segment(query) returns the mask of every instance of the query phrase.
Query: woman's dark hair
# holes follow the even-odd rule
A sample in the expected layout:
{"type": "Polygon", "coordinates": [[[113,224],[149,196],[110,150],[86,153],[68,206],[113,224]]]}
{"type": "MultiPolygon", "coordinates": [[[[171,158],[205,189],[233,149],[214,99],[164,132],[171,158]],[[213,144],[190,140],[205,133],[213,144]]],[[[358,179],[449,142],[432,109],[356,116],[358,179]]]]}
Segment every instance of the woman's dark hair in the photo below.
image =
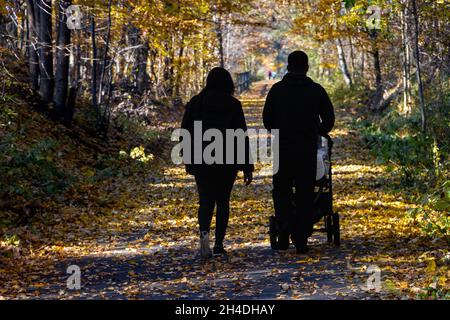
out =
{"type": "Polygon", "coordinates": [[[207,77],[205,90],[212,90],[226,93],[232,95],[235,89],[233,80],[231,75],[226,69],[219,67],[214,67],[209,73],[207,77]]]}

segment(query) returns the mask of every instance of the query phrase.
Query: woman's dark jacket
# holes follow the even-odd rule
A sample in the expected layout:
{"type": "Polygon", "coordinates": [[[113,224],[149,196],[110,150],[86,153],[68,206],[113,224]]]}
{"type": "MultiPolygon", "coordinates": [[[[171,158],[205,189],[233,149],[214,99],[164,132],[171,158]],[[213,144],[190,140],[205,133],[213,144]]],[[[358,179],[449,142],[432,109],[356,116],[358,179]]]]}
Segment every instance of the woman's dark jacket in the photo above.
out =
{"type": "MultiPolygon", "coordinates": [[[[211,90],[204,90],[198,95],[194,96],[186,106],[186,107],[181,127],[188,130],[191,135],[191,160],[190,164],[186,164],[186,171],[190,174],[195,175],[219,170],[234,171],[240,170],[246,172],[250,172],[254,171],[254,166],[249,156],[249,142],[247,136],[245,146],[246,154],[245,163],[238,165],[236,160],[237,148],[235,144],[234,151],[235,160],[233,164],[226,164],[226,129],[241,129],[247,132],[247,128],[242,106],[239,100],[238,100],[231,95],[226,93],[209,89],[211,90]],[[222,133],[224,149],[223,150],[223,164],[205,164],[202,157],[202,164],[194,164],[194,121],[202,121],[202,136],[205,131],[209,129],[218,129],[222,133]]],[[[212,142],[203,142],[202,147],[202,152],[207,145],[212,142]]]]}

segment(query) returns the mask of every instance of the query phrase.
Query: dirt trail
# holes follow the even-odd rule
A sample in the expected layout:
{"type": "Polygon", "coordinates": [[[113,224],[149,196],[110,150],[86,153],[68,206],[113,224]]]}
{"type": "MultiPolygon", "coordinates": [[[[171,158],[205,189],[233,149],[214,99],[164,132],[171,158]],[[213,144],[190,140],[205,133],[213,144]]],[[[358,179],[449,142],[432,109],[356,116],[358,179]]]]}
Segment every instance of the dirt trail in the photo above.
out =
{"type": "MultiPolygon", "coordinates": [[[[141,191],[147,199],[146,205],[141,205],[128,215],[126,220],[114,220],[115,224],[131,224],[133,232],[122,234],[117,232],[107,238],[98,238],[90,248],[82,252],[68,249],[63,259],[56,262],[53,269],[42,281],[48,285],[37,288],[30,287],[27,297],[88,299],[97,298],[162,299],[166,298],[257,299],[351,299],[377,298],[390,293],[384,290],[378,293],[363,290],[369,276],[364,269],[371,264],[383,263],[378,257],[391,255],[403,246],[406,240],[399,236],[406,203],[383,191],[384,176],[382,168],[373,159],[359,141],[356,134],[348,129],[348,123],[353,119],[349,110],[337,109],[337,126],[333,132],[334,144],[335,209],[341,214],[342,228],[342,245],[338,248],[327,243],[325,235],[316,234],[310,239],[311,251],[308,255],[296,255],[293,248],[284,254],[270,250],[268,239],[268,218],[273,213],[270,176],[257,173],[252,187],[245,187],[240,179],[233,192],[231,207],[231,219],[225,245],[230,253],[228,259],[218,258],[204,263],[197,258],[197,197],[193,179],[184,173],[184,168],[179,166],[166,167],[163,173],[148,178],[147,189],[141,191]],[[66,268],[70,265],[78,265],[81,270],[82,289],[77,292],[66,289],[66,268]]],[[[254,84],[251,90],[241,97],[249,127],[260,128],[263,99],[272,83],[267,81],[254,84]]],[[[383,279],[389,278],[392,269],[382,273],[383,279]]]]}

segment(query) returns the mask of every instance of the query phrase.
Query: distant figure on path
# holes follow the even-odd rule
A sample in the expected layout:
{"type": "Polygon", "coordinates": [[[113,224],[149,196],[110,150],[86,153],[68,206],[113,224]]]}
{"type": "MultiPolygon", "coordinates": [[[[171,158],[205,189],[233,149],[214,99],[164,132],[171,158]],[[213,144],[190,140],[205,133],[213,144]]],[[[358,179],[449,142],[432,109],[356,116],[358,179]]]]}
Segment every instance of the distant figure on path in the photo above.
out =
{"type": "Polygon", "coordinates": [[[275,84],[268,94],[263,113],[264,126],[269,130],[279,129],[280,139],[279,170],[273,177],[273,197],[275,213],[280,229],[277,246],[279,250],[287,250],[289,246],[289,238],[290,234],[297,249],[297,253],[304,253],[308,252],[307,241],[313,230],[312,215],[314,200],[314,189],[316,174],[318,137],[331,131],[335,121],[334,109],[327,93],[322,86],[316,83],[306,75],[309,69],[308,56],[302,51],[295,51],[288,56],[288,72],[281,81],[275,84]],[[292,187],[296,189],[295,201],[296,211],[292,209],[292,187]]]}
{"type": "MultiPolygon", "coordinates": [[[[209,242],[210,227],[215,206],[217,207],[216,218],[215,243],[213,250],[214,255],[226,254],[223,243],[229,219],[230,207],[230,195],[239,170],[244,171],[244,182],[248,185],[252,182],[254,167],[248,158],[245,164],[204,164],[186,164],[187,173],[194,175],[199,195],[199,206],[198,215],[200,234],[200,253],[203,258],[209,258],[212,254],[209,242]]],[[[225,138],[225,129],[242,129],[246,132],[247,128],[242,106],[239,100],[233,97],[234,85],[230,72],[222,68],[213,68],[207,78],[206,87],[197,95],[193,97],[187,105],[182,122],[182,128],[189,130],[192,138],[194,134],[194,121],[202,121],[202,134],[209,129],[218,129],[225,138]]],[[[249,146],[246,144],[247,154],[249,146]]],[[[195,145],[192,140],[191,146],[195,145]]],[[[202,153],[205,145],[203,144],[202,153]]]]}

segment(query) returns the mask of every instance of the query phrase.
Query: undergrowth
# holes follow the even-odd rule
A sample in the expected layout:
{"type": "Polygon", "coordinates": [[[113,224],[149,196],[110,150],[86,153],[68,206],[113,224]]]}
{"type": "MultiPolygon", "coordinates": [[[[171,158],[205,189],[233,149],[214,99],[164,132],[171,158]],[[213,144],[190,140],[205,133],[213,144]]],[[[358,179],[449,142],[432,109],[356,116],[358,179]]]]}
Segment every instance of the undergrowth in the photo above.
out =
{"type": "Polygon", "coordinates": [[[367,93],[359,88],[337,90],[334,96],[339,106],[355,109],[357,115],[351,125],[359,132],[362,140],[371,151],[376,158],[377,162],[385,165],[386,172],[390,177],[390,183],[385,186],[395,193],[400,193],[416,204],[416,208],[407,212],[407,217],[422,229],[423,233],[433,239],[444,238],[450,243],[450,138],[450,97],[440,101],[431,103],[427,106],[428,114],[428,126],[426,134],[421,131],[419,110],[415,109],[408,115],[400,113],[392,106],[381,115],[371,114],[363,102],[367,100],[367,93]]]}

